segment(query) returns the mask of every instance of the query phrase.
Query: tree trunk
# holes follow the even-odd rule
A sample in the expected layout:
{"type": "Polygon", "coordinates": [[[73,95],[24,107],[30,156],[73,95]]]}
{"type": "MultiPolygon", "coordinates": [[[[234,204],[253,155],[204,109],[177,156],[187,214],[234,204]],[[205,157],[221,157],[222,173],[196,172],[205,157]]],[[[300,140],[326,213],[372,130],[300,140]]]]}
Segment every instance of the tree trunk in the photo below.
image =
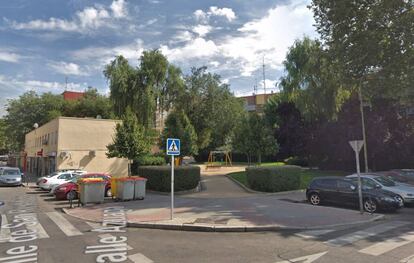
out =
{"type": "Polygon", "coordinates": [[[258,156],[258,164],[261,165],[261,153],[259,153],[258,156]]]}

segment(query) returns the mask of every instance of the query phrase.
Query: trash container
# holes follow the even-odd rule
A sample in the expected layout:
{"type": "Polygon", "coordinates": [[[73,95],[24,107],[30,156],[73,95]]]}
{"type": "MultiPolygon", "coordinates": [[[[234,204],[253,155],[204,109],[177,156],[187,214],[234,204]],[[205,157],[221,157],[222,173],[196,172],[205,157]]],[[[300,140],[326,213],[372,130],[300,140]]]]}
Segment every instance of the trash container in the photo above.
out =
{"type": "Polygon", "coordinates": [[[143,177],[134,177],[135,182],[134,195],[134,199],[136,199],[143,200],[145,197],[146,189],[146,185],[147,179],[143,177]]]}
{"type": "Polygon", "coordinates": [[[134,198],[134,193],[135,181],[133,178],[129,177],[121,177],[123,178],[118,178],[116,185],[117,190],[116,191],[116,198],[123,201],[129,200],[133,200],[134,198]]]}
{"type": "Polygon", "coordinates": [[[86,205],[88,203],[103,203],[104,201],[105,190],[106,182],[101,178],[85,178],[83,179],[78,181],[78,185],[79,185],[78,189],[80,195],[79,200],[82,205],[86,205]]]}
{"type": "Polygon", "coordinates": [[[116,177],[111,177],[111,194],[112,198],[115,198],[117,195],[117,180],[120,178],[116,177]]]}

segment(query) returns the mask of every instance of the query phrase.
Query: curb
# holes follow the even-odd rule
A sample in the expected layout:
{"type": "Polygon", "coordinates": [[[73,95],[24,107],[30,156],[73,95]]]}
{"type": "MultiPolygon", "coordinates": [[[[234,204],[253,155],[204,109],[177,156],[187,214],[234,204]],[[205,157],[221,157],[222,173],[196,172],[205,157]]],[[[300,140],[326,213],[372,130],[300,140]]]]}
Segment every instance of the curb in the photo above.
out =
{"type": "Polygon", "coordinates": [[[231,175],[227,174],[225,176],[232,181],[238,185],[242,188],[247,192],[257,194],[270,196],[274,196],[287,194],[294,193],[305,192],[305,189],[301,189],[288,191],[278,192],[273,193],[257,191],[251,189],[246,186],[230,176],[231,175]]]}
{"type": "MultiPolygon", "coordinates": [[[[354,226],[361,225],[384,219],[385,215],[379,214],[368,220],[362,220],[350,223],[336,224],[312,227],[293,227],[278,225],[277,224],[271,225],[267,225],[255,226],[251,225],[229,226],[214,225],[200,224],[178,223],[168,223],[146,222],[127,222],[127,227],[136,228],[152,229],[165,230],[186,231],[203,232],[271,232],[294,231],[317,230],[321,230],[329,228],[339,227],[346,226],[354,226]]],[[[76,218],[97,223],[101,223],[101,221],[96,221],[85,218],[81,216],[75,216],[70,214],[69,209],[65,208],[61,208],[63,212],[68,215],[76,218]]]]}

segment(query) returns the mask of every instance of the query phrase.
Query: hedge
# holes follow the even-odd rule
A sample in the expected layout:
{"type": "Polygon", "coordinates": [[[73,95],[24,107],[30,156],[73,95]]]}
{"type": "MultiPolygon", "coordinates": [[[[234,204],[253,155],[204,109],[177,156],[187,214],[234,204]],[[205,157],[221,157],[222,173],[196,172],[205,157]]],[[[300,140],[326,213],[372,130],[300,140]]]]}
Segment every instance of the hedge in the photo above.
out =
{"type": "MultiPolygon", "coordinates": [[[[163,192],[167,192],[171,191],[171,166],[142,166],[137,169],[138,175],[144,177],[148,179],[146,187],[151,190],[163,192]]],[[[200,179],[200,168],[197,166],[179,166],[174,168],[174,181],[175,185],[174,189],[176,192],[179,191],[190,190],[195,188],[198,186],[200,179]]]]}
{"type": "Polygon", "coordinates": [[[296,190],[300,188],[301,180],[301,168],[298,166],[288,165],[283,166],[253,167],[246,168],[247,180],[249,185],[251,189],[258,191],[267,192],[278,192],[283,191],[296,190]]]}

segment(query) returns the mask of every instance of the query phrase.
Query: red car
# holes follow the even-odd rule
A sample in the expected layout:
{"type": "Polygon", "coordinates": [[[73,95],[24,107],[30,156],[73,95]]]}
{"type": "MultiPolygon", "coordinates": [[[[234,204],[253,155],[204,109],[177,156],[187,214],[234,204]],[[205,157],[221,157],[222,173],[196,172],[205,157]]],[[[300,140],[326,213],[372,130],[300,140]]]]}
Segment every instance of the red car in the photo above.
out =
{"type": "Polygon", "coordinates": [[[82,175],[78,177],[73,178],[72,180],[57,187],[57,188],[54,193],[57,200],[67,200],[70,195],[74,194],[76,200],[77,196],[77,192],[78,188],[77,181],[80,178],[101,178],[106,182],[105,189],[105,196],[111,196],[111,177],[109,174],[101,173],[88,173],[82,175]]]}

